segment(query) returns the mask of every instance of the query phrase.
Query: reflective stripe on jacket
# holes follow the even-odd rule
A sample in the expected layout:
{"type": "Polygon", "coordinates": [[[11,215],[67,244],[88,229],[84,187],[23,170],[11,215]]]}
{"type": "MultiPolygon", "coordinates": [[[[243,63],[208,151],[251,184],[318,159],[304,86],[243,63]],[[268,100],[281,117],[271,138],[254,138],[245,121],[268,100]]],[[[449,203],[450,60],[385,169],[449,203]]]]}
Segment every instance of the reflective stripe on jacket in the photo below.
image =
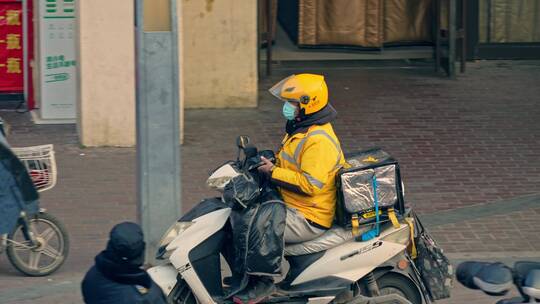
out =
{"type": "Polygon", "coordinates": [[[336,195],[335,174],[345,161],[339,142],[330,123],[322,125],[312,125],[306,133],[298,133],[291,136],[286,135],[277,156],[276,168],[272,171],[272,179],[279,187],[284,200],[287,205],[300,211],[307,219],[327,228],[331,227],[335,213],[336,195]]]}

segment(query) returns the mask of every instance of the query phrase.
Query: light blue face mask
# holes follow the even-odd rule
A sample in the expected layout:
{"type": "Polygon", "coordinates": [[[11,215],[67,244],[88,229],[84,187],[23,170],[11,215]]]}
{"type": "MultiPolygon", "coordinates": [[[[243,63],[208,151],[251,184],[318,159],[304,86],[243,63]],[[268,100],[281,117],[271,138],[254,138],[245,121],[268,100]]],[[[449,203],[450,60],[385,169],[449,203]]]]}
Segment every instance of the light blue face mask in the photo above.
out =
{"type": "Polygon", "coordinates": [[[289,102],[284,102],[283,108],[282,109],[282,113],[284,117],[288,120],[292,120],[295,118],[295,114],[297,109],[298,108],[289,102]]]}

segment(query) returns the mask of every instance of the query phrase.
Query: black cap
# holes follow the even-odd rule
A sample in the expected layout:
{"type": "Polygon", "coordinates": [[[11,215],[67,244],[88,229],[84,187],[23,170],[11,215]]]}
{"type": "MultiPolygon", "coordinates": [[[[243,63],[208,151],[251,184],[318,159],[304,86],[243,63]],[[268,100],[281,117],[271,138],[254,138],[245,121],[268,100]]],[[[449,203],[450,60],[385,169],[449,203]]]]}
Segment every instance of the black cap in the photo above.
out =
{"type": "Polygon", "coordinates": [[[118,262],[137,265],[142,265],[144,262],[144,254],[145,244],[142,230],[138,224],[130,222],[124,222],[114,226],[110,233],[110,238],[108,242],[106,251],[108,256],[118,262]]]}

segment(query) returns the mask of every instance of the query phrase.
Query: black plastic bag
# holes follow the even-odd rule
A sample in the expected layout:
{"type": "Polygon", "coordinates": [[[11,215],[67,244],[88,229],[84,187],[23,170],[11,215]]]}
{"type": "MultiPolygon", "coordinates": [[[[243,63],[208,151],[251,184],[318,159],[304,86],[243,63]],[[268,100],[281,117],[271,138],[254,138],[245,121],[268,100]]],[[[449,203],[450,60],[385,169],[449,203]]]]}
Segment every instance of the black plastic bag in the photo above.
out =
{"type": "Polygon", "coordinates": [[[231,179],[231,181],[226,185],[224,189],[223,198],[224,202],[236,210],[239,209],[243,209],[247,208],[257,202],[260,194],[259,182],[252,176],[248,174],[241,174],[231,179]]]}
{"type": "Polygon", "coordinates": [[[231,221],[235,251],[235,266],[243,269],[242,273],[275,276],[281,275],[281,263],[283,256],[284,243],[283,236],[285,228],[286,208],[283,202],[278,200],[273,200],[250,206],[246,210],[232,212],[231,217],[231,221]]]}
{"type": "MultiPolygon", "coordinates": [[[[281,267],[284,249],[284,242],[283,237],[285,229],[286,213],[286,208],[284,202],[278,199],[270,199],[262,202],[251,205],[248,208],[240,210],[233,210],[230,217],[233,244],[234,248],[231,268],[233,271],[233,283],[230,290],[229,297],[246,287],[248,282],[248,275],[278,276],[281,275],[281,267]]],[[[274,198],[278,196],[272,191],[263,191],[261,198],[274,198]]]]}
{"type": "Polygon", "coordinates": [[[416,214],[413,214],[416,224],[415,228],[418,234],[415,240],[417,251],[417,257],[415,262],[425,286],[432,300],[437,300],[449,298],[451,289],[452,290],[454,273],[453,268],[448,259],[444,254],[443,250],[437,244],[424,227],[416,214]]]}

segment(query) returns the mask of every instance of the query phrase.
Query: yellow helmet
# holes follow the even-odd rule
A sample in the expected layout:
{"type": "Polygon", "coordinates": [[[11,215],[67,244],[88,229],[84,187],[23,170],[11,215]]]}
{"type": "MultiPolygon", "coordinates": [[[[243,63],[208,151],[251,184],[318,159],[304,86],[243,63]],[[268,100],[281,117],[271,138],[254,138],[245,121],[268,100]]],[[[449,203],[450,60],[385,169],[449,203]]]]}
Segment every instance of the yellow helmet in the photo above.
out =
{"type": "Polygon", "coordinates": [[[304,115],[309,115],[317,112],[325,107],[328,103],[328,91],[324,76],[313,74],[299,74],[297,75],[292,75],[280,81],[269,90],[271,94],[283,101],[298,102],[300,107],[300,112],[304,115]]]}

